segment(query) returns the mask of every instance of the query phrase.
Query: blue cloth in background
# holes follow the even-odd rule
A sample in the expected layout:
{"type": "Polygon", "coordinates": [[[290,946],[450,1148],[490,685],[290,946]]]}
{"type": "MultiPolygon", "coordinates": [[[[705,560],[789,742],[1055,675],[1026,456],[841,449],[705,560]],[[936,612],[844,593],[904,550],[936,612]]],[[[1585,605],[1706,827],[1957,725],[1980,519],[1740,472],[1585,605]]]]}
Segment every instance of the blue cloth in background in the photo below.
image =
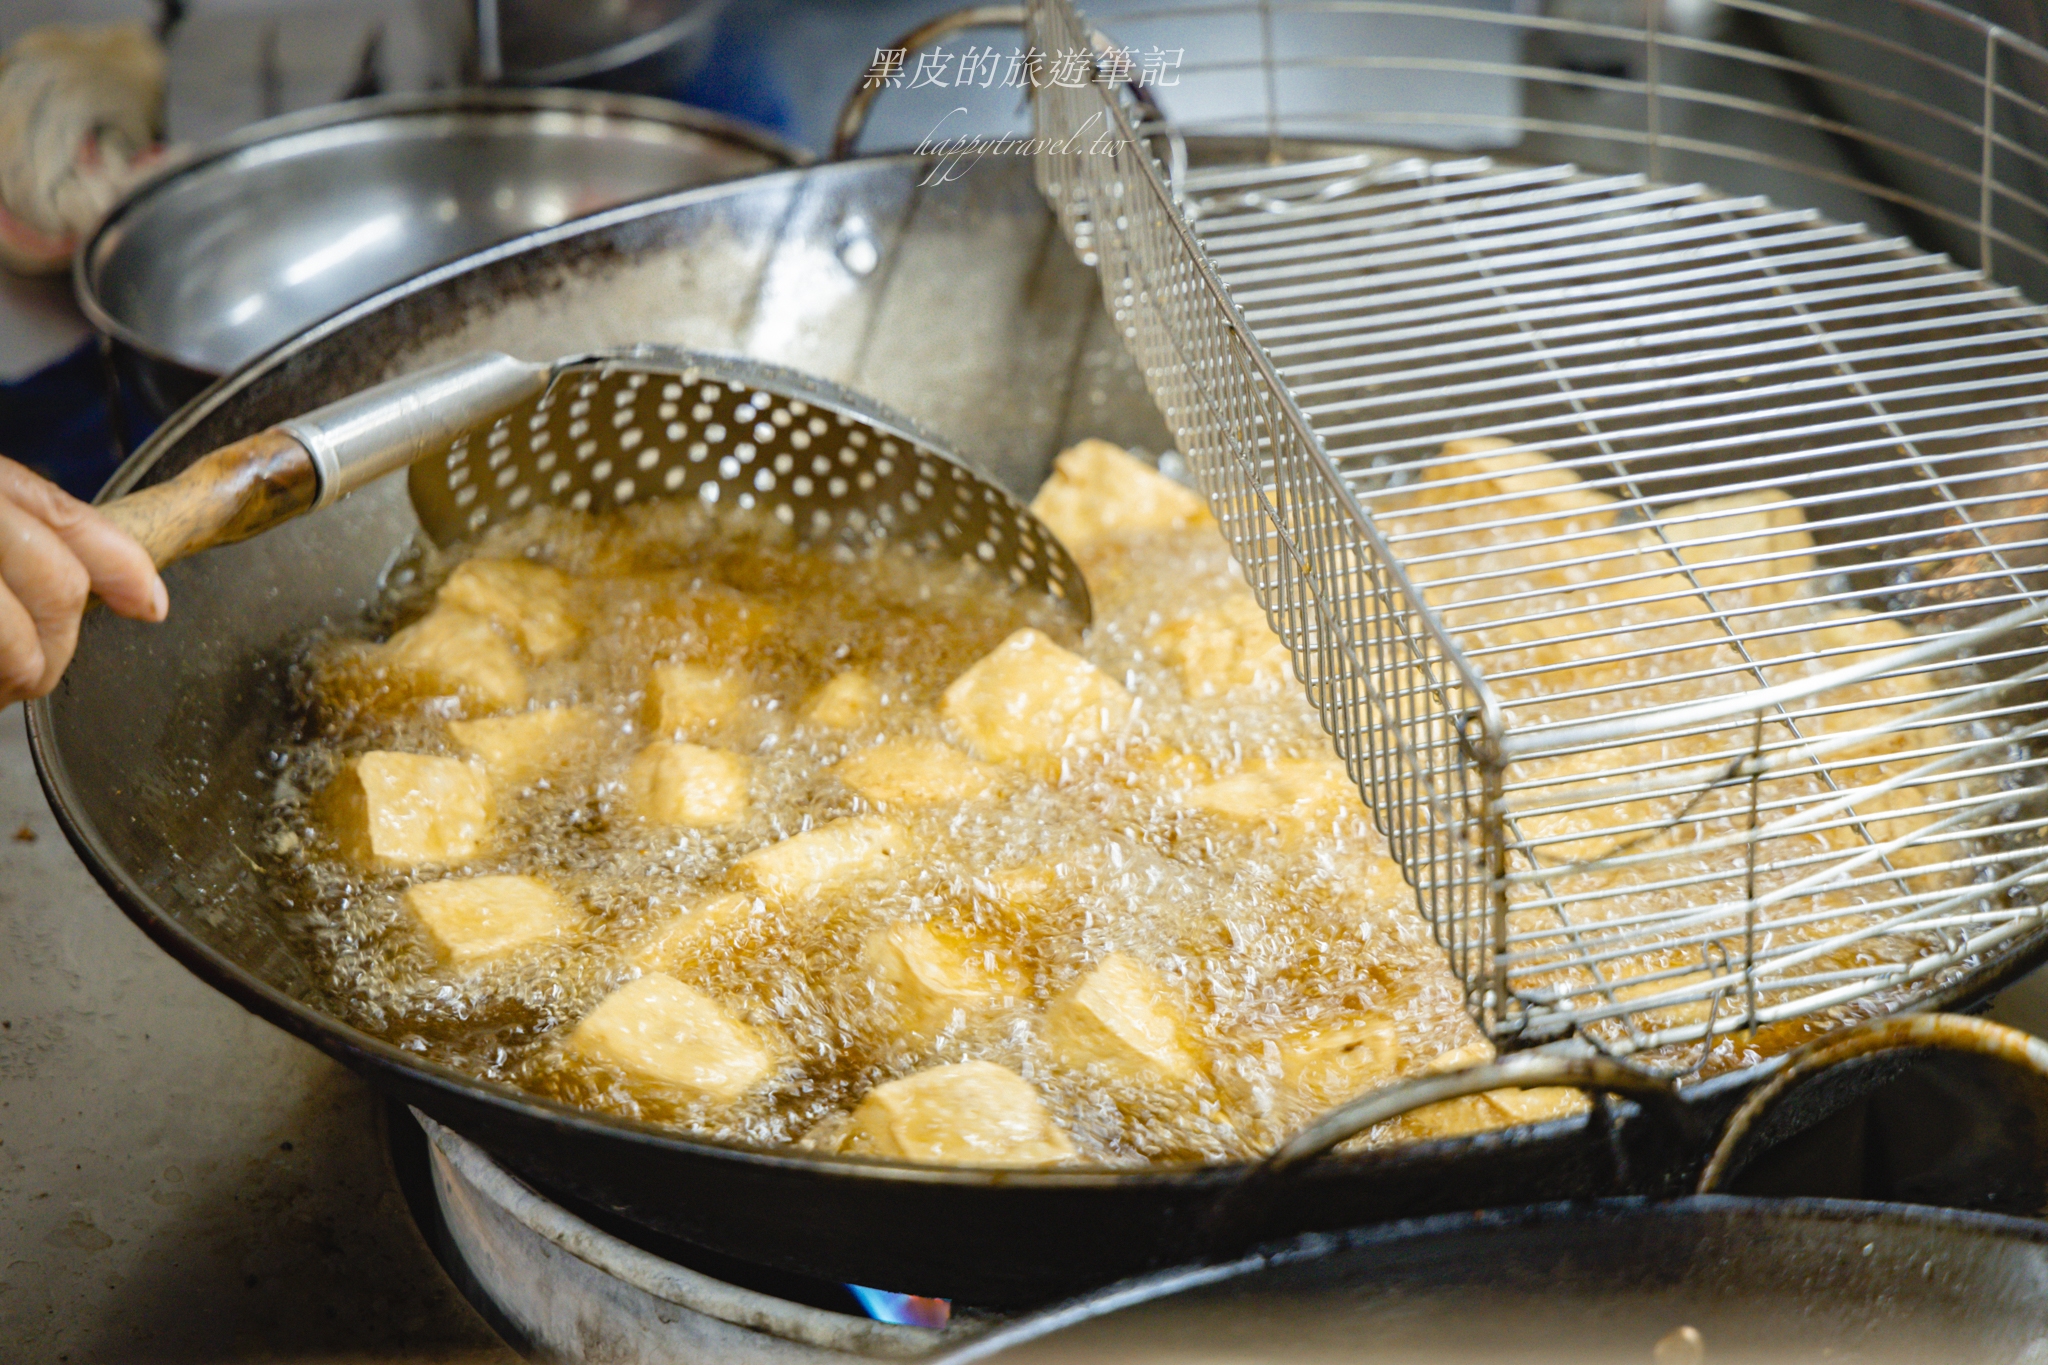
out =
{"type": "Polygon", "coordinates": [[[81,498],[91,499],[120,463],[109,411],[106,380],[96,340],[88,340],[60,359],[19,380],[0,383],[0,453],[23,464],[81,498]]]}
{"type": "Polygon", "coordinates": [[[797,131],[794,109],[749,23],[737,13],[743,6],[730,6],[719,19],[707,56],[698,71],[679,88],[666,93],[669,98],[754,124],[792,139],[797,131]]]}

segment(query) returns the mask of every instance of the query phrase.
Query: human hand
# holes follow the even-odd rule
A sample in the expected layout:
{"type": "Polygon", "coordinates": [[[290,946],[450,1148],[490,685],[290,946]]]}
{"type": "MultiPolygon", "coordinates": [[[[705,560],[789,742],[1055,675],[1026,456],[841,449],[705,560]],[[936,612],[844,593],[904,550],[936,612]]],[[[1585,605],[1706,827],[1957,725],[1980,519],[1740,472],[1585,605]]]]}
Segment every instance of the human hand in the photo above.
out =
{"type": "Polygon", "coordinates": [[[83,611],[91,594],[96,593],[117,613],[133,619],[161,622],[168,613],[167,591],[148,556],[134,540],[97,511],[11,460],[0,457],[0,706],[49,693],[72,658],[83,611]]]}

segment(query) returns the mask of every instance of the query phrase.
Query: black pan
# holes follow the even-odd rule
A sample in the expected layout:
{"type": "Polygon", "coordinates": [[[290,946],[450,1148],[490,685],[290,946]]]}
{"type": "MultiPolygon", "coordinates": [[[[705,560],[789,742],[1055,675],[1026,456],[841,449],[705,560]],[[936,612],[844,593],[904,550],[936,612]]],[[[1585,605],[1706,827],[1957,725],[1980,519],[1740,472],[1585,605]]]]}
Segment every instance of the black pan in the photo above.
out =
{"type": "MultiPolygon", "coordinates": [[[[61,690],[28,710],[33,753],[66,835],[107,890],[155,941],[218,989],[472,1139],[533,1184],[729,1256],[816,1276],[994,1305],[1039,1302],[1234,1244],[1450,1210],[1677,1188],[1690,1172],[1666,1128],[1626,1103],[1542,1128],[1304,1163],[1217,1216],[1243,1168],[981,1172],[737,1148],[557,1105],[427,1063],[320,1011],[306,961],[280,926],[256,831],[271,800],[271,741],[290,727],[289,658],[310,627],[358,615],[417,528],[402,480],[392,479],[267,535],[171,567],[172,619],[152,628],[93,612],[61,690]]],[[[916,418],[1013,491],[1029,494],[1060,447],[1087,434],[1158,450],[1169,441],[1101,308],[1097,283],[1063,243],[1021,160],[992,157],[950,184],[922,185],[929,166],[910,158],[881,158],[761,178],[635,205],[499,247],[380,295],[252,363],[179,413],[121,469],[108,496],[167,477],[205,450],[402,371],[479,348],[538,358],[643,340],[744,353],[836,379],[916,418]]],[[[1984,997],[2040,959],[2048,942],[2039,932],[2016,942],[1936,1005],[1984,997]]],[[[1683,1111],[1708,1128],[1757,1078],[1734,1074],[1692,1089],[1683,1111]]]]}

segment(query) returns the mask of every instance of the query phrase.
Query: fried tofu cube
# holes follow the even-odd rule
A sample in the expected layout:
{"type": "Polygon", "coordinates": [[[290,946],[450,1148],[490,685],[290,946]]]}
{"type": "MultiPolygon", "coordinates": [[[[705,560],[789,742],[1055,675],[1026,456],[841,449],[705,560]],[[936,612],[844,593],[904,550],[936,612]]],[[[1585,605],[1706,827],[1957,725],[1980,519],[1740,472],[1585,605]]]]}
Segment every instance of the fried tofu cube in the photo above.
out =
{"type": "Polygon", "coordinates": [[[626,787],[632,807],[642,818],[656,824],[707,829],[743,820],[749,808],[750,765],[745,757],[725,751],[682,742],[659,741],[640,750],[626,773],[626,787]]]}
{"type": "Polygon", "coordinates": [[[1147,641],[1177,670],[1184,692],[1191,697],[1207,697],[1245,686],[1272,688],[1291,678],[1291,661],[1287,647],[1271,629],[1256,601],[1247,593],[1233,593],[1222,602],[1163,625],[1147,641]]]}
{"type": "Polygon", "coordinates": [[[995,782],[995,771],[938,740],[906,737],[893,739],[850,756],[834,766],[833,772],[846,787],[878,805],[914,807],[969,801],[989,793],[995,782]]]}
{"type": "Polygon", "coordinates": [[[484,763],[496,781],[517,786],[567,766],[578,754],[594,745],[600,736],[604,716],[592,706],[550,706],[506,716],[449,722],[448,733],[455,746],[484,763]]]}
{"type": "MultiPolygon", "coordinates": [[[[1515,443],[1498,437],[1456,439],[1445,443],[1427,476],[1432,482],[1465,481],[1458,490],[1445,490],[1460,499],[1504,496],[1512,501],[1493,504],[1487,519],[1527,516],[1538,512],[1589,526],[1613,521],[1617,499],[1606,493],[1586,486],[1578,474],[1539,452],[1508,450],[1515,443]]],[[[1555,519],[1538,525],[1555,525],[1555,519]]]]}
{"type": "Polygon", "coordinates": [[[526,874],[451,878],[413,885],[404,894],[404,902],[420,923],[439,956],[453,966],[464,968],[514,953],[539,942],[556,939],[574,927],[578,917],[572,906],[547,883],[526,874]]]}
{"type": "Polygon", "coordinates": [[[510,642],[489,619],[453,607],[442,606],[393,635],[373,656],[375,662],[392,672],[410,678],[431,691],[458,694],[488,710],[507,710],[525,705],[529,691],[524,669],[510,642]]]}
{"type": "Polygon", "coordinates": [[[848,670],[837,675],[817,690],[806,702],[801,714],[804,721],[834,729],[855,729],[873,719],[879,712],[882,702],[881,688],[870,677],[857,670],[848,670]]]}
{"type": "Polygon", "coordinates": [[[652,671],[647,692],[648,725],[655,734],[697,740],[715,734],[737,720],[745,700],[745,690],[736,678],[695,664],[675,663],[656,666],[652,671]]]}
{"type": "Polygon", "coordinates": [[[939,1066],[876,1086],[862,1100],[852,1115],[853,1149],[883,1156],[959,1164],[1037,1166],[1072,1158],[1074,1145],[1051,1118],[1036,1091],[1018,1074],[994,1063],[976,1060],[939,1066]]]}
{"type": "Polygon", "coordinates": [[[1782,491],[1768,489],[1678,504],[1663,511],[1659,518],[1672,545],[1704,587],[1739,587],[1771,603],[1800,596],[1806,579],[1818,573],[1815,543],[1797,504],[1782,491]],[[1782,577],[1788,581],[1766,583],[1758,581],[1782,577]]]}
{"type": "Polygon", "coordinates": [[[570,580],[557,570],[522,560],[481,558],[467,561],[458,567],[437,593],[438,602],[486,618],[513,636],[534,660],[543,662],[567,652],[581,639],[582,631],[570,609],[570,580]]]}
{"type": "Polygon", "coordinates": [[[610,994],[575,1027],[567,1039],[570,1048],[588,1059],[616,1067],[633,1083],[729,1104],[774,1072],[776,1061],[757,1033],[709,995],[662,972],[641,976],[610,994]]]}
{"type": "Polygon", "coordinates": [[[1111,1077],[1141,1084],[1194,1081],[1201,1069],[1185,1023],[1171,1001],[1166,984],[1154,970],[1125,953],[1113,953],[1048,1006],[1045,1017],[1045,1038],[1064,1066],[1076,1071],[1096,1070],[1111,1077]]]}
{"type": "Polygon", "coordinates": [[[1287,838],[1297,840],[1344,817],[1364,817],[1364,803],[1343,769],[1331,761],[1281,760],[1189,787],[1182,798],[1197,809],[1239,825],[1273,828],[1287,838]]]}
{"type": "Polygon", "coordinates": [[[475,856],[487,838],[491,823],[490,788],[483,767],[457,758],[373,750],[348,761],[328,792],[327,812],[338,841],[354,859],[369,866],[392,867],[458,863],[475,856]]]}
{"type": "Polygon", "coordinates": [[[876,876],[890,870],[909,850],[908,831],[891,819],[858,816],[839,819],[749,853],[736,861],[732,872],[760,893],[776,900],[799,900],[846,882],[876,876]]]}
{"type": "Polygon", "coordinates": [[[1383,1018],[1296,1033],[1282,1039],[1278,1045],[1282,1087],[1299,1105],[1311,1111],[1325,1110],[1394,1080],[1398,1073],[1399,1052],[1392,1022],[1383,1018]]]}
{"type": "Polygon", "coordinates": [[[1199,494],[1180,485],[1109,442],[1089,438],[1057,456],[1052,473],[1031,502],[1031,511],[1066,544],[1074,547],[1102,536],[1131,531],[1155,531],[1214,525],[1214,520],[1199,494]]]}
{"type": "Polygon", "coordinates": [[[863,944],[862,961],[875,980],[887,984],[893,995],[901,1027],[914,1038],[926,1038],[943,1030],[958,1014],[987,1009],[1021,996],[1026,984],[1019,973],[1007,970],[991,951],[977,951],[972,943],[919,922],[902,922],[870,935],[863,944]]]}
{"type": "Polygon", "coordinates": [[[681,911],[628,950],[628,960],[642,969],[672,971],[689,963],[722,937],[729,937],[766,910],[764,903],[754,895],[728,892],[714,895],[696,906],[681,911]]]}
{"type": "Polygon", "coordinates": [[[959,676],[944,692],[942,712],[982,758],[997,762],[1014,762],[1052,755],[1069,745],[1098,738],[1127,719],[1133,703],[1129,693],[1087,661],[1062,648],[1041,633],[1029,628],[1017,631],[959,676]]]}

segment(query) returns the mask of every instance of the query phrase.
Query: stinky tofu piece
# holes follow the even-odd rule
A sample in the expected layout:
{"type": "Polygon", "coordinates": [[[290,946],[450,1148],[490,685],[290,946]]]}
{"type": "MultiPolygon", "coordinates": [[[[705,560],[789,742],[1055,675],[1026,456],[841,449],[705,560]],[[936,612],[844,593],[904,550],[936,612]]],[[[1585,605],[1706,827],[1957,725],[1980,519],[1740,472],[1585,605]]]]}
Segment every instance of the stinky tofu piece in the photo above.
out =
{"type": "Polygon", "coordinates": [[[663,649],[666,656],[705,662],[735,661],[786,619],[784,609],[721,584],[708,582],[692,570],[630,576],[614,581],[623,607],[630,607],[645,630],[663,649]]]}
{"type": "Polygon", "coordinates": [[[957,1014],[984,1010],[1022,995],[1026,982],[1013,970],[1007,972],[991,952],[977,951],[973,943],[920,922],[901,922],[870,935],[863,944],[862,962],[874,978],[891,988],[901,1025],[913,1037],[924,1038],[943,1030],[957,1014]]]}
{"type": "Polygon", "coordinates": [[[977,1060],[938,1066],[874,1087],[852,1113],[853,1149],[876,1155],[955,1164],[1038,1166],[1072,1158],[1074,1146],[1049,1115],[1035,1089],[1014,1071],[990,1062],[977,1060]]]}
{"type": "Polygon", "coordinates": [[[438,591],[437,602],[484,617],[511,634],[534,660],[543,662],[567,652],[579,642],[583,633],[571,610],[569,578],[555,569],[523,560],[479,558],[462,563],[438,591]]]}
{"type": "Polygon", "coordinates": [[[757,896],[730,892],[713,895],[698,905],[681,911],[628,950],[628,960],[645,970],[672,970],[688,962],[721,937],[734,933],[766,908],[757,896]]]}
{"type": "Polygon", "coordinates": [[[846,787],[878,805],[917,807],[972,800],[991,791],[996,772],[941,741],[903,736],[851,755],[831,769],[846,787]]]}
{"type": "Polygon", "coordinates": [[[1164,625],[1152,633],[1147,642],[1175,668],[1185,693],[1191,697],[1210,697],[1242,686],[1271,687],[1287,682],[1292,675],[1289,652],[1249,593],[1234,593],[1218,603],[1164,625]]]}
{"type": "Polygon", "coordinates": [[[655,734],[695,740],[708,737],[731,725],[738,717],[745,702],[746,690],[737,678],[699,665],[686,663],[659,664],[652,669],[647,694],[648,725],[655,734]]]}
{"type": "Polygon", "coordinates": [[[1119,532],[1166,530],[1214,525],[1214,520],[1199,494],[1180,485],[1109,442],[1089,438],[1057,456],[1052,473],[1031,503],[1031,511],[1069,547],[1119,532]]]}
{"type": "Polygon", "coordinates": [[[1658,516],[1667,538],[1704,587],[1741,587],[1765,601],[1778,602],[1801,596],[1805,582],[1818,572],[1814,540],[1796,503],[1782,491],[1767,489],[1683,503],[1663,510],[1658,516]],[[1759,580],[1794,574],[1796,579],[1772,584],[1759,580]]]}
{"type": "Polygon", "coordinates": [[[388,867],[458,863],[473,857],[481,848],[492,825],[489,781],[483,766],[456,758],[374,750],[349,760],[329,790],[326,810],[339,843],[360,863],[388,867]]]}
{"type": "Polygon", "coordinates": [[[881,688],[868,676],[859,670],[848,670],[837,675],[822,686],[807,700],[800,714],[805,721],[835,729],[855,729],[873,719],[879,712],[882,702],[881,688]]]}
{"type": "Polygon", "coordinates": [[[568,902],[544,881],[524,874],[450,878],[416,884],[403,893],[406,905],[421,924],[439,956],[454,967],[466,967],[506,956],[537,943],[558,938],[574,927],[579,916],[568,902]]]}
{"type": "Polygon", "coordinates": [[[448,733],[455,746],[484,763],[495,780],[510,785],[520,785],[564,767],[582,750],[593,746],[601,734],[602,713],[593,706],[550,706],[504,716],[449,722],[448,733]]]}
{"type": "Polygon", "coordinates": [[[628,768],[625,781],[630,803],[639,816],[655,824],[708,829],[741,821],[749,809],[750,765],[744,756],[685,742],[658,741],[643,748],[628,768]]]}
{"type": "Polygon", "coordinates": [[[1384,1018],[1318,1029],[1297,1031],[1278,1043],[1282,1087],[1300,1105],[1312,1111],[1323,1111],[1392,1081],[1398,1074],[1399,1051],[1392,1022],[1384,1018]]]}
{"type": "Polygon", "coordinates": [[[1045,1038],[1064,1066],[1078,1072],[1094,1068],[1114,1078],[1143,1084],[1194,1081],[1202,1070],[1185,1022],[1171,1001],[1166,983],[1154,970],[1125,953],[1113,953],[1046,1008],[1045,1038]]]}
{"type": "Polygon", "coordinates": [[[458,694],[490,711],[508,710],[525,705],[529,691],[524,669],[511,644],[495,624],[484,617],[450,606],[441,606],[395,634],[372,655],[375,661],[394,673],[408,677],[434,691],[458,694]]]}
{"type": "Polygon", "coordinates": [[[1364,803],[1343,769],[1334,762],[1308,759],[1274,761],[1190,787],[1182,796],[1188,805],[1239,825],[1275,828],[1286,838],[1297,839],[1346,817],[1364,818],[1364,803]]]}
{"type": "Polygon", "coordinates": [[[1131,714],[1131,694],[1087,661],[1064,649],[1036,630],[1026,628],[1016,632],[960,675],[945,691],[941,710],[980,756],[994,762],[1013,762],[1052,755],[1071,744],[1087,742],[1120,725],[1131,714]]]}
{"type": "Polygon", "coordinates": [[[758,1034],[709,995],[663,972],[644,975],[614,991],[576,1025],[567,1039],[569,1047],[586,1058],[615,1066],[634,1083],[677,1091],[721,1103],[731,1102],[775,1071],[775,1059],[758,1034]]]}
{"type": "MultiPolygon", "coordinates": [[[[1502,496],[1512,500],[1490,504],[1480,519],[1491,520],[1526,516],[1539,512],[1587,526],[1610,523],[1618,502],[1612,495],[1586,486],[1578,474],[1539,452],[1509,450],[1515,443],[1499,437],[1459,438],[1445,443],[1426,476],[1429,481],[1471,480],[1442,492],[1458,500],[1502,496]]],[[[1548,527],[1556,524],[1548,520],[1535,525],[1548,527]]]]}
{"type": "Polygon", "coordinates": [[[845,882],[878,875],[891,869],[909,849],[908,832],[895,821],[880,817],[857,816],[833,820],[816,828],[752,851],[734,862],[733,872],[763,895],[780,900],[799,900],[845,882]]]}

